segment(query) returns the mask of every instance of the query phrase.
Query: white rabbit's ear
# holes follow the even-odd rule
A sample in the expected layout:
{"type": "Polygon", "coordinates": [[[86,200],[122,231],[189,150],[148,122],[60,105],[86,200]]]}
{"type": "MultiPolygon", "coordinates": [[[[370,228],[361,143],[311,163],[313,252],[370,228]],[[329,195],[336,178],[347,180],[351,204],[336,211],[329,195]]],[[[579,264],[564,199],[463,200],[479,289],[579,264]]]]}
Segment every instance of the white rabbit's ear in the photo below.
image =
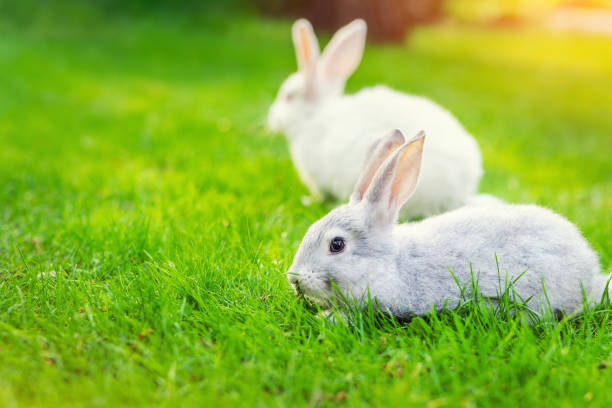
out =
{"type": "Polygon", "coordinates": [[[318,42],[311,24],[307,19],[299,19],[293,24],[292,31],[292,38],[295,46],[298,68],[299,72],[308,75],[312,74],[320,53],[318,42]]]}
{"type": "Polygon", "coordinates": [[[401,132],[396,129],[385,136],[380,138],[373,143],[368,152],[365,165],[351,195],[349,203],[355,204],[361,201],[371,182],[374,176],[381,165],[395,150],[405,143],[405,139],[401,132]]]}
{"type": "Polygon", "coordinates": [[[365,194],[364,199],[372,207],[369,209],[373,224],[385,226],[396,222],[400,209],[415,191],[419,179],[423,149],[425,137],[425,133],[421,131],[414,138],[397,149],[379,168],[365,194]]]}
{"type": "Polygon", "coordinates": [[[356,19],[336,32],[324,51],[319,64],[320,71],[327,80],[344,82],[355,70],[358,66],[362,58],[365,44],[367,30],[367,26],[364,20],[360,19],[356,19]]]}

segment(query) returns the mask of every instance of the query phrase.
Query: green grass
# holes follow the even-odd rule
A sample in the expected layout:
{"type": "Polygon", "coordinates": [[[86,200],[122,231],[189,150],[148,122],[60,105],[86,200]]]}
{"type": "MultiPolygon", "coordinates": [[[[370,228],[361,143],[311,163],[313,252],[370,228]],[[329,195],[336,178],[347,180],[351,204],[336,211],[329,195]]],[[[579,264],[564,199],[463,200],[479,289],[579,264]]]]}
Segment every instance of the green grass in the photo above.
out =
{"type": "MultiPolygon", "coordinates": [[[[590,314],[582,321],[530,328],[513,319],[493,319],[474,308],[399,325],[363,316],[355,327],[334,326],[315,318],[313,312],[293,296],[283,275],[308,225],[331,209],[335,203],[301,204],[307,192],[294,171],[283,136],[264,131],[264,116],[280,82],[295,68],[288,36],[289,24],[246,17],[104,18],[87,8],[81,19],[40,18],[27,25],[0,18],[0,406],[207,406],[326,405],[431,406],[609,406],[612,399],[612,327],[609,309],[590,314]]],[[[362,66],[348,84],[349,92],[381,81],[408,92],[426,95],[451,109],[476,136],[484,153],[486,173],[481,189],[514,202],[536,202],[554,209],[576,223],[596,250],[606,271],[612,270],[612,38],[570,36],[533,31],[488,31],[440,27],[417,29],[405,46],[368,47],[362,66]]]]}

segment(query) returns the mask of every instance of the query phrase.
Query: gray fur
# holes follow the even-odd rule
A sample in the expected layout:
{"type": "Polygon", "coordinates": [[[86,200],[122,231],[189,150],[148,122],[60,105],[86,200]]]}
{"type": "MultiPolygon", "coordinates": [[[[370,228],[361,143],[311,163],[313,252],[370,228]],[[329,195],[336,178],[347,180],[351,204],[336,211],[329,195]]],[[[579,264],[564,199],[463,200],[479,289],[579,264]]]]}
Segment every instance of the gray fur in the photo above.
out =
{"type": "MultiPolygon", "coordinates": [[[[513,286],[523,299],[532,298],[527,304],[537,312],[550,302],[551,309],[570,313],[579,309],[583,299],[582,286],[590,299],[597,300],[601,297],[607,276],[601,274],[598,258],[578,229],[565,218],[547,209],[534,205],[516,205],[499,202],[465,207],[415,223],[396,224],[397,214],[403,202],[388,208],[389,197],[383,197],[374,202],[363,200],[338,207],[309,228],[296,254],[288,275],[290,282],[309,298],[328,306],[334,297],[332,280],[344,295],[364,303],[368,294],[377,301],[382,310],[400,317],[426,314],[432,307],[441,308],[446,302],[451,307],[459,301],[460,291],[449,270],[453,272],[461,285],[469,287],[472,277],[470,269],[478,280],[479,291],[485,296],[495,298],[504,288],[505,279],[511,280],[526,272],[513,286]],[[346,249],[339,253],[330,253],[329,244],[334,237],[344,237],[346,249]],[[390,213],[385,217],[373,215],[386,208],[390,213]],[[548,300],[542,288],[543,282],[548,300]]],[[[368,189],[389,190],[382,183],[389,183],[389,172],[396,168],[399,155],[397,151],[382,164],[368,189]]],[[[408,178],[405,173],[397,172],[393,177],[408,178]]]]}

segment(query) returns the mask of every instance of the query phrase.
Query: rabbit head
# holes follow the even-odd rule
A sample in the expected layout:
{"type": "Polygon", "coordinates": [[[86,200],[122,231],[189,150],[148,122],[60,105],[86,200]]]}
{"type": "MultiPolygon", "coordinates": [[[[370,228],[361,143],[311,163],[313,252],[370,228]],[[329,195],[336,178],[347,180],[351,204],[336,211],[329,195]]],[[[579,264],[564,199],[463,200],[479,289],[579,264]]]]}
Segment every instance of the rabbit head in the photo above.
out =
{"type": "Polygon", "coordinates": [[[337,31],[321,55],[320,54],[318,42],[311,24],[306,19],[300,19],[295,22],[292,29],[292,37],[296,52],[298,71],[287,78],[281,86],[277,96],[268,113],[268,127],[273,130],[284,130],[300,117],[307,116],[309,111],[318,103],[328,98],[342,95],[346,81],[360,63],[364,48],[367,28],[365,22],[360,19],[355,20],[337,31]]]}
{"type": "Polygon", "coordinates": [[[390,282],[389,277],[394,275],[397,243],[393,241],[392,230],[397,220],[400,208],[413,193],[418,183],[425,134],[421,132],[407,144],[400,131],[396,130],[379,140],[370,148],[367,162],[356,184],[349,203],[336,208],[309,228],[299,247],[287,276],[294,289],[310,300],[323,306],[330,306],[334,300],[351,298],[359,301],[363,300],[370,294],[375,298],[382,293],[375,293],[381,282],[390,282]],[[337,298],[337,289],[343,294],[337,298]]]}

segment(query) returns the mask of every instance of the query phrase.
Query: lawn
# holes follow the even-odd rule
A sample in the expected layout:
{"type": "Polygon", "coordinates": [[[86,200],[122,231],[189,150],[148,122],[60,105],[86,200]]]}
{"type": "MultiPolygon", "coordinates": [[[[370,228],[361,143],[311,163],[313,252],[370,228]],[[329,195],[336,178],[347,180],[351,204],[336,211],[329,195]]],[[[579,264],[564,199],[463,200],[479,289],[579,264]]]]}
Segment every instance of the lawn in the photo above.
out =
{"type": "MultiPolygon", "coordinates": [[[[282,79],[296,68],[289,38],[290,22],[226,14],[123,17],[85,9],[75,20],[61,13],[24,22],[0,15],[0,406],[264,406],[323,405],[372,406],[609,406],[612,399],[612,321],[609,310],[601,310],[586,320],[532,329],[515,319],[487,320],[475,312],[446,314],[399,325],[365,316],[356,327],[335,326],[316,318],[311,308],[293,296],[284,274],[307,227],[338,203],[308,203],[307,193],[292,165],[284,136],[265,131],[265,114],[282,79]]],[[[426,95],[452,110],[476,137],[484,153],[485,175],[480,189],[513,202],[534,202],[552,208],[576,223],[599,254],[604,271],[612,272],[612,38],[543,32],[534,29],[496,30],[443,26],[416,29],[403,46],[368,46],[361,66],[348,83],[349,93],[380,81],[406,92],[426,95]]]]}

